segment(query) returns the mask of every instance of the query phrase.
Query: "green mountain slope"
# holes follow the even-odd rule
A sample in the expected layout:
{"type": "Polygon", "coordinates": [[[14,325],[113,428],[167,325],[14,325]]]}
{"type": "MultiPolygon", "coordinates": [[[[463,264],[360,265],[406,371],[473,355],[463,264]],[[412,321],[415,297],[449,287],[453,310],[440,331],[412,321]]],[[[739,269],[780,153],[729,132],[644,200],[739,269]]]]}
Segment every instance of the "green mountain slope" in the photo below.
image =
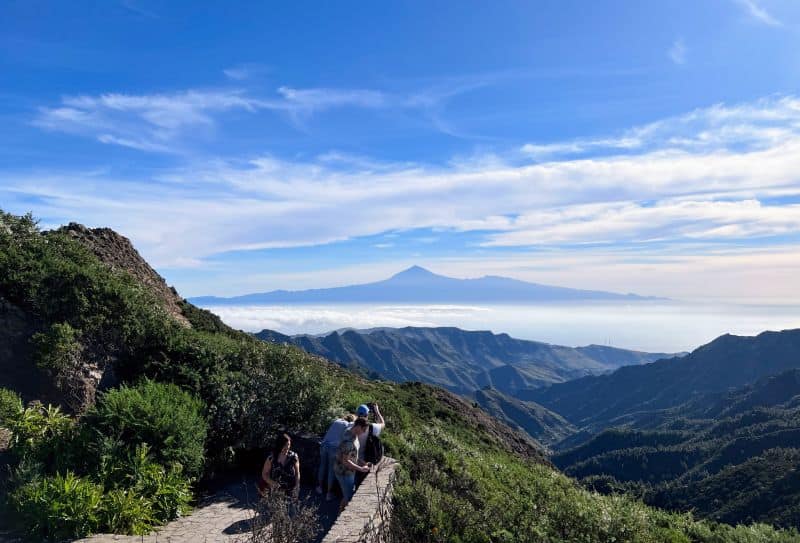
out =
{"type": "Polygon", "coordinates": [[[765,332],[754,337],[722,336],[681,358],[660,360],[650,364],[623,367],[608,375],[592,376],[518,394],[521,399],[534,401],[560,414],[577,426],[595,430],[646,417],[651,413],[678,406],[700,398],[707,401],[707,394],[719,394],[747,385],[761,378],[800,366],[800,329],[778,332],[765,332]]]}
{"type": "Polygon", "coordinates": [[[642,364],[674,355],[662,353],[647,353],[594,345],[574,348],[512,338],[506,334],[496,334],[486,331],[468,331],[450,327],[427,328],[407,327],[398,329],[382,328],[362,332],[351,330],[320,336],[303,335],[291,337],[269,330],[258,332],[255,336],[266,341],[292,344],[344,365],[355,364],[383,378],[398,381],[420,381],[440,386],[461,394],[471,394],[476,390],[487,386],[512,395],[522,390],[565,381],[587,375],[605,373],[629,364],[642,364]]]}
{"type": "MultiPolygon", "coordinates": [[[[170,488],[184,493],[187,474],[161,460],[176,444],[176,438],[197,439],[207,429],[204,451],[192,450],[206,479],[234,466],[237,455],[264,445],[279,431],[321,431],[332,412],[370,400],[381,402],[387,417],[386,447],[402,464],[393,500],[392,530],[396,541],[498,542],[557,541],[704,542],[799,542],[798,533],[777,531],[767,526],[732,527],[656,510],[626,497],[606,497],[587,491],[551,467],[531,441],[452,394],[430,386],[369,381],[294,347],[268,344],[223,326],[215,317],[181,302],[177,305],[189,325],[172,315],[155,292],[126,270],[103,263],[97,254],[63,232],[40,233],[33,221],[0,213],[0,297],[15,316],[24,315],[29,327],[14,333],[29,335],[30,356],[13,364],[47,376],[65,400],[80,376],[77,390],[110,391],[95,398],[104,409],[77,411],[69,418],[52,411],[25,410],[26,421],[44,425],[45,432],[32,435],[19,420],[13,422],[11,457],[17,469],[0,471],[5,476],[10,473],[12,505],[20,512],[14,516],[37,539],[75,537],[100,529],[138,533],[154,505],[139,477],[157,473],[169,478],[170,488]],[[166,408],[178,400],[187,410],[201,409],[188,418],[198,427],[175,426],[166,408]],[[156,409],[159,418],[137,417],[133,420],[101,417],[131,413],[128,407],[156,409]],[[161,447],[147,435],[155,424],[167,434],[161,447]],[[101,433],[120,424],[147,431],[101,433]],[[107,515],[96,503],[106,504],[124,515],[107,515]]],[[[11,361],[4,355],[0,360],[0,374],[11,361]]],[[[159,503],[170,502],[172,494],[161,494],[159,503]]],[[[164,518],[177,512],[162,511],[164,518]]]]}
{"type": "Polygon", "coordinates": [[[795,527],[800,523],[800,449],[800,370],[795,369],[762,380],[721,397],[714,394],[642,419],[626,428],[607,430],[582,445],[554,456],[552,460],[568,474],[586,480],[587,484],[607,491],[618,490],[635,491],[652,504],[674,509],[691,510],[704,517],[732,523],[760,521],[795,527]]]}
{"type": "Polygon", "coordinates": [[[575,432],[575,428],[561,416],[533,402],[524,402],[491,388],[485,388],[474,392],[475,401],[489,414],[513,428],[518,428],[545,445],[557,443],[575,432]]]}

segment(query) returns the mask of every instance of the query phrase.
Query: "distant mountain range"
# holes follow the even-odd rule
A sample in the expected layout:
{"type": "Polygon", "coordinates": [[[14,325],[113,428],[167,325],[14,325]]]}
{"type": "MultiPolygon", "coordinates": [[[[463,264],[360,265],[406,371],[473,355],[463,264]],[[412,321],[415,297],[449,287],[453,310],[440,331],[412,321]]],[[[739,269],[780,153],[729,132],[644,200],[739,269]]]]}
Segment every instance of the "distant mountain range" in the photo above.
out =
{"type": "Polygon", "coordinates": [[[723,394],[761,379],[800,366],[800,329],[777,332],[764,332],[754,337],[745,337],[726,334],[697,349],[685,357],[660,360],[651,364],[623,367],[608,375],[590,376],[564,383],[516,393],[520,399],[536,402],[559,414],[580,428],[594,432],[606,427],[633,423],[647,418],[656,412],[680,406],[710,394],[723,394]]]}
{"type": "Polygon", "coordinates": [[[457,279],[435,274],[419,266],[413,266],[385,280],[372,283],[340,287],[295,291],[280,290],[229,297],[202,296],[188,299],[191,303],[202,306],[225,305],[255,305],[305,303],[517,303],[583,301],[636,301],[655,300],[659,298],[599,291],[573,289],[532,283],[504,277],[489,276],[473,279],[457,279]]]}
{"type": "MultiPolygon", "coordinates": [[[[728,393],[705,393],[684,404],[633,421],[625,427],[606,430],[582,445],[554,456],[553,460],[565,473],[584,480],[585,484],[602,491],[633,491],[651,504],[670,509],[693,510],[699,516],[733,524],[744,522],[767,522],[786,527],[797,527],[800,523],[800,448],[800,369],[791,369],[728,393]]],[[[781,341],[787,336],[777,336],[770,339],[781,341]]]]}
{"type": "Polygon", "coordinates": [[[550,446],[575,433],[577,429],[560,415],[532,401],[525,401],[513,396],[530,389],[587,375],[607,373],[625,365],[645,363],[675,355],[663,353],[647,353],[597,345],[574,348],[512,338],[506,334],[496,334],[486,331],[467,331],[452,327],[425,328],[421,327],[379,328],[367,330],[340,330],[321,336],[303,335],[289,336],[266,329],[254,335],[260,339],[276,343],[291,344],[373,377],[397,381],[418,381],[436,385],[471,398],[489,413],[513,427],[521,429],[545,445],[550,446]]]}
{"type": "Polygon", "coordinates": [[[419,381],[437,385],[464,395],[471,395],[476,390],[490,386],[506,394],[589,375],[606,373],[628,364],[641,364],[674,355],[662,353],[647,353],[596,345],[574,348],[512,338],[506,334],[496,334],[486,331],[467,331],[452,327],[427,328],[423,327],[381,328],[368,331],[347,330],[322,336],[299,335],[290,337],[267,329],[255,334],[260,339],[273,342],[292,344],[345,366],[356,365],[384,379],[398,381],[419,381]]]}

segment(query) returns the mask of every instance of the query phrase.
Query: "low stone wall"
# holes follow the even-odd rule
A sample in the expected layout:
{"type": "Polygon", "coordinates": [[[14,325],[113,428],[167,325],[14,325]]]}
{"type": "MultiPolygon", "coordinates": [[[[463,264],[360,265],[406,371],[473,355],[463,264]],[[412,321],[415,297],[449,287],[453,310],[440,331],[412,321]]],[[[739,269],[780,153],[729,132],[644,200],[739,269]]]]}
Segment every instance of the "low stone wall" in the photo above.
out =
{"type": "Polygon", "coordinates": [[[374,470],[370,472],[359,487],[353,498],[337,519],[321,543],[382,543],[381,531],[388,519],[390,512],[389,507],[396,470],[398,465],[394,459],[385,457],[379,465],[374,470]]]}

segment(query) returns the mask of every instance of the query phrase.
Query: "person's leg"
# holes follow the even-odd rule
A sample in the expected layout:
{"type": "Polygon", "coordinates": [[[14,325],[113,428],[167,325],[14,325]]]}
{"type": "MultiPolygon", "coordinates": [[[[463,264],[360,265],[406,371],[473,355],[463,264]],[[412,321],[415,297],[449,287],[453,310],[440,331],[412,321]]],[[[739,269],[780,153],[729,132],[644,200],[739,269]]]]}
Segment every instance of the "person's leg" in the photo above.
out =
{"type": "Polygon", "coordinates": [[[352,498],[355,491],[355,479],[354,474],[350,474],[342,476],[337,474],[336,478],[342,490],[342,500],[340,504],[340,512],[342,511],[352,498]]]}
{"type": "MultiPolygon", "coordinates": [[[[329,471],[330,462],[328,460],[328,449],[324,444],[320,444],[320,460],[317,479],[318,485],[316,490],[318,494],[321,494],[323,490],[323,484],[326,480],[330,481],[332,475],[329,471]]],[[[330,482],[328,485],[328,492],[330,492],[330,482]]]]}
{"type": "Polygon", "coordinates": [[[333,492],[335,482],[337,478],[335,477],[334,467],[336,459],[336,449],[330,449],[327,459],[328,464],[328,468],[327,491],[326,500],[329,501],[333,500],[335,496],[333,492]]]}

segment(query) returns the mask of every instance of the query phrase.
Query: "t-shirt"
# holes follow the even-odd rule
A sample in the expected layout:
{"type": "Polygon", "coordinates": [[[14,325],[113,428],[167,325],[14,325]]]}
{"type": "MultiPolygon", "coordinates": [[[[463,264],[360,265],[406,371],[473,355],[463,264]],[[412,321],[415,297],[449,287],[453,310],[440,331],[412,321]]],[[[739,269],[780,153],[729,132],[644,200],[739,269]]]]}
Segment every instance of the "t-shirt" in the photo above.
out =
{"type": "Polygon", "coordinates": [[[341,441],[345,431],[352,427],[352,424],[344,419],[336,419],[330,426],[325,435],[322,441],[322,445],[337,449],[341,441]]]}
{"type": "MultiPolygon", "coordinates": [[[[369,428],[364,432],[358,437],[358,457],[360,460],[364,460],[366,440],[367,440],[369,433],[369,428]]],[[[376,437],[380,435],[384,425],[377,423],[371,423],[373,429],[373,433],[376,437]]]]}
{"type": "Polygon", "coordinates": [[[355,470],[345,463],[345,459],[350,459],[352,462],[357,463],[358,457],[358,441],[350,429],[344,432],[341,442],[338,447],[334,465],[334,473],[339,476],[347,476],[355,473],[355,470]]]}

